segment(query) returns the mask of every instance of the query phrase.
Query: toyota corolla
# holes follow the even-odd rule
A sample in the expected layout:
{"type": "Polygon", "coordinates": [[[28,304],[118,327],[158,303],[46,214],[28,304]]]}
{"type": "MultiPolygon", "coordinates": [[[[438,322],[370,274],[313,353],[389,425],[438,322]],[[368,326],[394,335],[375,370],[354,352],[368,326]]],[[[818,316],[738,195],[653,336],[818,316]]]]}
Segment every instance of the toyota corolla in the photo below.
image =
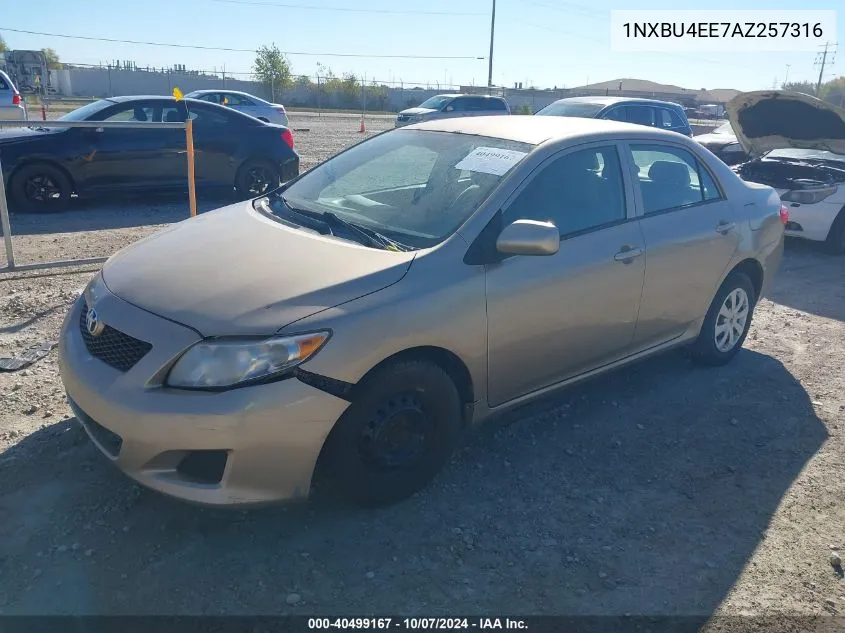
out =
{"type": "Polygon", "coordinates": [[[434,121],[384,133],[349,149],[263,197],[214,211],[175,225],[114,255],[69,312],[60,337],[60,370],[73,410],[99,450],[134,479],[149,487],[186,500],[213,505],[256,504],[307,497],[317,463],[351,500],[370,507],[399,501],[425,486],[447,461],[463,431],[500,412],[581,380],[667,349],[685,346],[695,361],[709,365],[727,364],[742,347],[757,301],[769,287],[782,255],[785,216],[776,192],[767,186],[747,183],[689,137],[625,123],[571,118],[502,116],[434,121]]]}

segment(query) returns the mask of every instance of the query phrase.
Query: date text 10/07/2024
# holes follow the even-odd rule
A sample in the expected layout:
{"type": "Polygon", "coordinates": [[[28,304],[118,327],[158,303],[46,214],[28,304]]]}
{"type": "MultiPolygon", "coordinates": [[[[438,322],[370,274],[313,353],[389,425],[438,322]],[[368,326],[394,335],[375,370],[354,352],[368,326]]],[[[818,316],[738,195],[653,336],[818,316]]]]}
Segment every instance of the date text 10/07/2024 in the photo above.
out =
{"type": "Polygon", "coordinates": [[[358,630],[452,630],[528,630],[525,620],[508,618],[415,618],[308,618],[308,630],[328,630],[335,629],[358,630]]]}

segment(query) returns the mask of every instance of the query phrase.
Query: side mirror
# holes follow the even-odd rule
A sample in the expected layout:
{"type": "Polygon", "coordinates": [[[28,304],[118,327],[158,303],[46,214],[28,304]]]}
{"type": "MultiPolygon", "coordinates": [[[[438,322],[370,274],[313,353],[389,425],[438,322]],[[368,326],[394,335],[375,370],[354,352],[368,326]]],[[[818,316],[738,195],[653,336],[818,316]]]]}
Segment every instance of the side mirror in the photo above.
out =
{"type": "Polygon", "coordinates": [[[542,222],[524,219],[520,219],[505,227],[497,238],[496,249],[499,253],[511,255],[545,256],[554,255],[559,251],[560,243],[560,236],[558,228],[552,222],[542,222]]]}

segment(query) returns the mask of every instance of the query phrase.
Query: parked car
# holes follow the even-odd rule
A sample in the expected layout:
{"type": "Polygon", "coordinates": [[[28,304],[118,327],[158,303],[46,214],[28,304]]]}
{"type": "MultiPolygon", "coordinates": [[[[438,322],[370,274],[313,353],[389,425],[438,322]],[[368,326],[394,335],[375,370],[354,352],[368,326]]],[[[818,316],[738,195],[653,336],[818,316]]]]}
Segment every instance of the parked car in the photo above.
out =
{"type": "Polygon", "coordinates": [[[462,94],[444,94],[431,97],[418,106],[401,111],[397,116],[394,127],[400,127],[414,123],[436,119],[475,116],[511,114],[511,110],[505,98],[494,96],[462,94]]]}
{"type": "MultiPolygon", "coordinates": [[[[175,129],[61,128],[39,123],[32,127],[0,132],[3,174],[13,205],[23,211],[57,211],[63,209],[74,192],[81,197],[136,191],[144,193],[183,189],[187,186],[186,140],[184,131],[175,129]]],[[[177,103],[172,97],[150,96],[127,96],[105,99],[90,103],[63,116],[60,120],[78,121],[177,122],[186,120],[186,106],[192,119],[195,150],[195,180],[197,189],[234,189],[244,198],[262,194],[299,174],[299,158],[293,148],[293,137],[287,128],[261,122],[249,116],[218,105],[190,99],[177,103]]]]}
{"type": "Polygon", "coordinates": [[[192,98],[226,106],[254,117],[265,122],[274,123],[288,127],[289,121],[284,105],[272,103],[250,94],[238,91],[218,90],[198,90],[187,94],[185,98],[192,98]]]}
{"type": "Polygon", "coordinates": [[[692,137],[692,131],[683,107],[678,104],[656,100],[619,97],[597,97],[572,97],[558,100],[535,113],[540,116],[552,116],[598,118],[632,123],[680,133],[692,137]]]}
{"type": "Polygon", "coordinates": [[[739,94],[728,106],[728,115],[742,147],[754,158],[733,168],[744,180],[761,183],[774,187],[789,210],[789,222],[786,226],[786,235],[825,243],[827,249],[834,254],[845,254],[845,110],[805,94],[781,91],[762,91],[739,94]]]}
{"type": "Polygon", "coordinates": [[[708,133],[694,136],[694,140],[705,147],[717,156],[717,157],[728,165],[734,165],[749,160],[750,156],[747,154],[738,141],[730,122],[728,121],[708,133]]]}
{"type": "Polygon", "coordinates": [[[349,498],[367,507],[393,503],[422,488],[447,461],[463,431],[491,416],[583,379],[669,348],[687,346],[693,360],[710,366],[728,363],[743,345],[757,301],[770,285],[783,253],[781,202],[772,188],[745,182],[694,141],[667,132],[610,121],[502,116],[432,121],[378,135],[348,149],[266,196],[182,222],[115,254],[70,309],[60,336],[60,372],[73,410],[97,447],[143,485],[183,499],[211,505],[256,504],[307,496],[317,462],[349,498]]]}
{"type": "Polygon", "coordinates": [[[0,69],[0,120],[26,120],[26,115],[21,96],[8,74],[0,69]]]}

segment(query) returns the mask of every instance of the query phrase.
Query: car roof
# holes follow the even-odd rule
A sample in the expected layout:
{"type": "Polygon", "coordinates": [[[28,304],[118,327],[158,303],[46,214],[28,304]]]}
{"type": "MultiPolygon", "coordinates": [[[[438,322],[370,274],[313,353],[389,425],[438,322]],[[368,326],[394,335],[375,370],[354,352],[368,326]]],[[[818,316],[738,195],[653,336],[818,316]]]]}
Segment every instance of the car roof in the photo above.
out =
{"type": "Polygon", "coordinates": [[[500,100],[504,100],[504,98],[499,96],[493,95],[483,95],[467,93],[443,93],[445,94],[434,95],[434,97],[447,97],[451,98],[466,97],[474,97],[486,99],[500,100]]]}
{"type": "Polygon", "coordinates": [[[652,105],[657,105],[675,107],[681,107],[680,104],[671,102],[652,99],[624,97],[620,96],[586,96],[582,97],[572,97],[560,99],[553,103],[559,103],[563,102],[570,103],[581,103],[611,105],[621,103],[626,103],[652,105]]]}
{"type": "MultiPolygon", "coordinates": [[[[102,100],[117,103],[123,103],[133,101],[159,101],[172,103],[176,101],[175,97],[164,95],[124,95],[105,98],[102,100]]],[[[206,105],[216,106],[213,104],[187,97],[182,100],[189,102],[194,102],[206,105]]]]}
{"type": "Polygon", "coordinates": [[[586,140],[596,136],[613,137],[614,135],[637,136],[647,139],[658,139],[677,140],[677,133],[640,125],[601,119],[569,117],[503,115],[437,119],[408,126],[402,129],[448,132],[491,137],[537,145],[546,141],[584,138],[586,140]]]}
{"type": "Polygon", "coordinates": [[[192,91],[186,94],[203,94],[224,93],[235,94],[259,99],[261,98],[251,94],[243,91],[233,90],[222,88],[224,89],[204,89],[192,91]]]}

